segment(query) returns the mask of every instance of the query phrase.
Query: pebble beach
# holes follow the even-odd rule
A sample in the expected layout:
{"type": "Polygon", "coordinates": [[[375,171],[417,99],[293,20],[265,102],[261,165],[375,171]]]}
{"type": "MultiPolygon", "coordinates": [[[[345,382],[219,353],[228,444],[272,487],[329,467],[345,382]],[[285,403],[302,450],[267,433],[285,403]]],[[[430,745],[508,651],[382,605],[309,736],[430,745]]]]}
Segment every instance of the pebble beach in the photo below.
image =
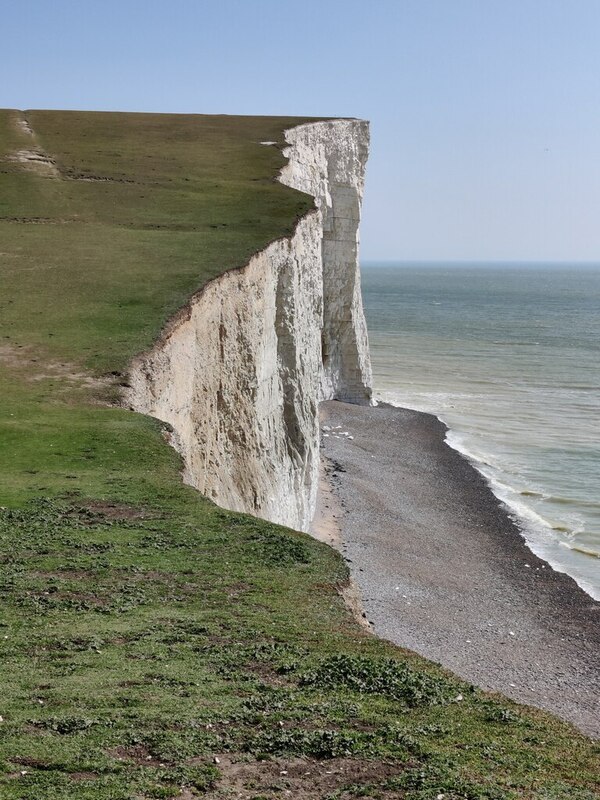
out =
{"type": "Polygon", "coordinates": [[[433,415],[390,406],[363,407],[332,401],[321,404],[323,477],[313,534],[339,548],[346,559],[362,600],[362,607],[374,633],[437,662],[484,689],[498,691],[516,701],[545,709],[568,721],[590,736],[600,737],[600,606],[568,576],[555,571],[528,549],[516,524],[481,476],[464,457],[444,443],[446,427],[433,415]]]}

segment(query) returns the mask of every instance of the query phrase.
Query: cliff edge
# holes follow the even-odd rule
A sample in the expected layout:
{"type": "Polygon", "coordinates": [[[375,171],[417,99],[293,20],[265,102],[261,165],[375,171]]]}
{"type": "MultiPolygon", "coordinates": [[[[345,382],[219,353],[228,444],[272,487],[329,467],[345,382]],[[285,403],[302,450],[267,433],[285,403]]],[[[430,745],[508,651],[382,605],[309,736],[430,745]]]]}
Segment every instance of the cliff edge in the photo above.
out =
{"type": "Polygon", "coordinates": [[[318,402],[334,398],[368,405],[371,397],[371,372],[358,266],[359,222],[369,141],[368,123],[356,120],[333,120],[306,123],[285,131],[288,163],[281,171],[279,181],[315,197],[315,208],[297,222],[293,235],[273,241],[244,265],[213,280],[192,298],[187,306],[173,319],[151,350],[137,357],[130,368],[128,402],[134,410],[159,418],[173,427],[173,442],[185,460],[184,480],[225,508],[246,512],[301,530],[308,530],[315,511],[319,464],[318,402]]]}

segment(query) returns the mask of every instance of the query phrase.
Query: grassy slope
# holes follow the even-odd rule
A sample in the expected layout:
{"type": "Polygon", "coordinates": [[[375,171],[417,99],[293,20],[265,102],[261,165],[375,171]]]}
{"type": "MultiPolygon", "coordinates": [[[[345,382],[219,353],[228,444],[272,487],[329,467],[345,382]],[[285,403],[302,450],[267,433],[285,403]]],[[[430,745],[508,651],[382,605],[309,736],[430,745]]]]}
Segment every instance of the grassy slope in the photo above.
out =
{"type": "Polygon", "coordinates": [[[423,798],[593,798],[598,748],[555,719],[473,691],[427,662],[365,635],[351,620],[335,590],[348,576],[335,552],[305,536],[219,509],[180,483],[178,457],[165,445],[157,422],[97,402],[117,394],[126,362],[155,338],[163,322],[192,292],[220,271],[240,264],[271,239],[289,232],[296,217],[312,205],[307,198],[273,182],[283,158],[276,148],[258,146],[260,140],[282,141],[282,132],[294,119],[27,112],[36,140],[18,128],[18,112],[0,112],[0,155],[41,146],[54,158],[63,178],[46,179],[11,161],[0,161],[0,390],[2,394],[0,487],[2,554],[0,651],[4,689],[0,703],[0,798],[164,798],[243,791],[243,797],[307,796],[384,796],[423,798]],[[225,753],[248,760],[243,781],[225,753]]]}

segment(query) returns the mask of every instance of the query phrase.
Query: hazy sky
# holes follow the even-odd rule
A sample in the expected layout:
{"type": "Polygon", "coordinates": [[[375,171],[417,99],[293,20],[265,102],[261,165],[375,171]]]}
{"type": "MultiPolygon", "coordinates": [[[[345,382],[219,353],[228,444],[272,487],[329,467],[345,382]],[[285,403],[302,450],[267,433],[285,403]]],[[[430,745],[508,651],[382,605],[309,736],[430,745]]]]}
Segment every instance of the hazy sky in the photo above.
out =
{"type": "Polygon", "coordinates": [[[369,165],[362,232],[362,257],[372,259],[600,260],[600,0],[97,0],[19,0],[3,3],[0,106],[19,108],[66,108],[177,112],[351,116],[367,118],[372,122],[372,152],[369,165]]]}

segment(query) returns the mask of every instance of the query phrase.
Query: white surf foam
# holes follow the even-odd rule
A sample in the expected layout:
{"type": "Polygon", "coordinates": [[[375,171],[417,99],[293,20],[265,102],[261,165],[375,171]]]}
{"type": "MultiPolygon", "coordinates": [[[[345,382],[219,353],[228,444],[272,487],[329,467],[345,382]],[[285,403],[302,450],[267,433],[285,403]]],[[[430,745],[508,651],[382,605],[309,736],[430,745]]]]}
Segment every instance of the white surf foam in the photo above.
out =
{"type": "MultiPolygon", "coordinates": [[[[553,524],[538,513],[523,498],[523,492],[532,496],[544,497],[544,495],[524,487],[519,488],[509,482],[514,477],[506,474],[495,462],[494,454],[468,443],[468,436],[451,428],[443,413],[434,413],[432,406],[446,408],[459,398],[455,395],[435,393],[419,402],[395,392],[384,392],[376,394],[376,399],[393,405],[431,414],[441,421],[447,428],[445,439],[446,443],[468,460],[486,480],[491,490],[504,506],[507,512],[519,529],[527,545],[532,552],[551,566],[555,571],[567,574],[575,580],[579,587],[594,599],[600,601],[600,592],[581,572],[566,553],[583,554],[585,549],[568,541],[578,531],[575,525],[568,529],[553,524]]],[[[596,556],[595,552],[584,552],[588,556],[596,556]]]]}

